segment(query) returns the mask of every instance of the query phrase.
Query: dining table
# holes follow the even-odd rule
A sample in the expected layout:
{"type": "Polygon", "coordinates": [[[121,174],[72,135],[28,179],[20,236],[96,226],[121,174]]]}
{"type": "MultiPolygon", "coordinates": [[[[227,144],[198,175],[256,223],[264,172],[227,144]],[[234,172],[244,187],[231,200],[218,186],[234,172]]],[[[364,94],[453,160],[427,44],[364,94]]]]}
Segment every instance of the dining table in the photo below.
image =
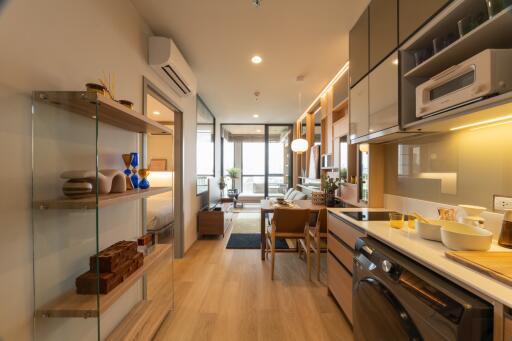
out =
{"type": "Polygon", "coordinates": [[[261,201],[260,220],[261,242],[261,259],[264,260],[265,258],[266,244],[265,236],[266,218],[268,214],[273,213],[276,208],[304,209],[308,209],[312,212],[316,213],[327,206],[321,205],[314,205],[311,200],[288,200],[287,202],[291,203],[291,205],[284,205],[278,204],[275,199],[266,199],[261,201]]]}

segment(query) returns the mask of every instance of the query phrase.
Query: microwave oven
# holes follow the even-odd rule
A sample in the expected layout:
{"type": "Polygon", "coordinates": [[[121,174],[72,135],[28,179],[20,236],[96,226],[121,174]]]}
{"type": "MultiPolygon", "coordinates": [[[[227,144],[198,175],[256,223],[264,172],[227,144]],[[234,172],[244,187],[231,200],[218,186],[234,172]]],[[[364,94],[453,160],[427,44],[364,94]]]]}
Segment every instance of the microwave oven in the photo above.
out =
{"type": "Polygon", "coordinates": [[[328,169],[333,167],[333,159],[332,154],[322,154],[321,156],[320,165],[321,169],[328,169]]]}
{"type": "Polygon", "coordinates": [[[512,63],[512,49],[487,49],[462,62],[447,69],[416,87],[416,117],[422,117],[444,111],[491,96],[504,93],[512,89],[512,69],[510,66],[512,63]]]}

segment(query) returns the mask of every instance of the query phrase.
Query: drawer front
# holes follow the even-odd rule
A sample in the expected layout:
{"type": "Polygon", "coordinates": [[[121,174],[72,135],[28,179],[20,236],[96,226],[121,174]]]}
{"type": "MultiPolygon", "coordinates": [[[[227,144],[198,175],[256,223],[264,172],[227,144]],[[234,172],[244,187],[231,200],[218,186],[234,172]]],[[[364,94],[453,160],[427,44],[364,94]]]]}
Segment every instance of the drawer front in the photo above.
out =
{"type": "Polygon", "coordinates": [[[327,280],[329,289],[351,323],[352,323],[352,277],[336,259],[329,251],[327,254],[327,280]]]}
{"type": "Polygon", "coordinates": [[[354,251],[344,244],[339,239],[331,233],[327,233],[327,248],[346,268],[348,270],[352,273],[353,261],[354,251]]]}
{"type": "Polygon", "coordinates": [[[353,227],[345,223],[331,214],[330,212],[328,215],[328,229],[338,237],[349,246],[353,249],[355,248],[355,244],[357,239],[365,236],[365,234],[357,230],[353,227]]]}

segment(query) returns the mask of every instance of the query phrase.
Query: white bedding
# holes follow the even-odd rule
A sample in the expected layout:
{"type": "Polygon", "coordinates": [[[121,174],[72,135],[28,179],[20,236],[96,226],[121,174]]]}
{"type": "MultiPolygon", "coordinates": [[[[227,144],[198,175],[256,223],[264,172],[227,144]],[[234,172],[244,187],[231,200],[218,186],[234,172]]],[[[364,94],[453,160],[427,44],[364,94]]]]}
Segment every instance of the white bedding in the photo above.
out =
{"type": "Polygon", "coordinates": [[[147,199],[147,230],[156,230],[169,224],[174,220],[173,204],[172,200],[168,197],[152,197],[147,199]]]}

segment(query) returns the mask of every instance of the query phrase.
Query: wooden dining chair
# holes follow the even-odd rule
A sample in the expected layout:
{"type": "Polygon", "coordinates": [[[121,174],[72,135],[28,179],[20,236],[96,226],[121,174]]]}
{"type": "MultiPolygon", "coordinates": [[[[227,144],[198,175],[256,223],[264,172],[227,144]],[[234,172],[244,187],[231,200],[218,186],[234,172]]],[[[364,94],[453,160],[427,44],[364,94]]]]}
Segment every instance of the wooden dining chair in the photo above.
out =
{"type": "Polygon", "coordinates": [[[274,279],[275,258],[276,248],[276,239],[280,238],[300,240],[305,238],[305,233],[309,226],[309,221],[310,209],[285,208],[276,208],[273,217],[271,225],[266,228],[266,256],[271,252],[271,279],[274,279]]]}
{"type": "Polygon", "coordinates": [[[303,249],[306,256],[308,276],[311,280],[311,253],[316,253],[316,262],[317,280],[320,280],[321,260],[321,253],[327,251],[326,248],[322,248],[322,240],[326,241],[327,237],[327,209],[322,209],[318,212],[317,217],[316,224],[312,225],[310,224],[306,232],[304,240],[299,240],[299,255],[303,249]]]}

